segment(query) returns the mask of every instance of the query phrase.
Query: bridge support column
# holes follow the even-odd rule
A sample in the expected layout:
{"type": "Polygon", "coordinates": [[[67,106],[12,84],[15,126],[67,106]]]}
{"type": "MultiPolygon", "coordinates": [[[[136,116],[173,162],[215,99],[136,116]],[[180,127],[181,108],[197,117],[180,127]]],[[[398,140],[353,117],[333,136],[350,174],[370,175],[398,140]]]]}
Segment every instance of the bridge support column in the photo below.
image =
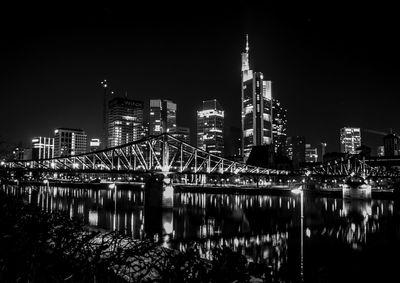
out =
{"type": "Polygon", "coordinates": [[[144,194],[144,224],[145,232],[148,237],[152,237],[157,241],[161,241],[163,235],[173,233],[173,199],[174,189],[167,176],[159,174],[160,175],[152,175],[146,183],[144,194]]]}

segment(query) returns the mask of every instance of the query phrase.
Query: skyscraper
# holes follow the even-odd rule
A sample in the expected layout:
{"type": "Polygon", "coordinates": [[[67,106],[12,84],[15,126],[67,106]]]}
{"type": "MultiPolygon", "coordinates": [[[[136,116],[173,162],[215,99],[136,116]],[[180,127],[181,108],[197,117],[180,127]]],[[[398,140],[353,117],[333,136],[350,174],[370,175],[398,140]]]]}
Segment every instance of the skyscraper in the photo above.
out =
{"type": "Polygon", "coordinates": [[[344,127],[340,129],[340,149],[342,153],[347,153],[354,154],[356,153],[356,149],[361,146],[361,133],[360,128],[346,127],[344,127]]]}
{"type": "Polygon", "coordinates": [[[392,133],[389,134],[383,137],[384,145],[384,156],[388,156],[388,157],[392,156],[396,156],[399,155],[400,145],[400,138],[396,135],[392,133]]]}
{"type": "Polygon", "coordinates": [[[32,159],[36,159],[34,160],[40,159],[53,158],[54,156],[54,138],[46,137],[36,137],[32,139],[32,159]]]}
{"type": "Polygon", "coordinates": [[[249,60],[249,49],[248,38],[246,35],[246,51],[242,53],[242,87],[241,91],[242,111],[242,155],[247,159],[253,146],[264,145],[268,145],[272,144],[272,98],[271,81],[265,81],[262,72],[254,72],[250,69],[249,60]]]}
{"type": "Polygon", "coordinates": [[[150,135],[157,135],[163,133],[172,132],[176,132],[176,118],[177,104],[169,100],[159,99],[150,99],[150,110],[149,125],[150,135]]]}
{"type": "Polygon", "coordinates": [[[299,168],[300,164],[300,163],[305,162],[306,154],[305,136],[294,136],[292,137],[287,137],[286,143],[287,155],[292,161],[294,169],[295,168],[299,168]]]}
{"type": "Polygon", "coordinates": [[[317,148],[312,148],[310,144],[306,144],[305,147],[305,161],[308,162],[317,162],[318,160],[318,153],[317,148]]]}
{"type": "Polygon", "coordinates": [[[324,162],[323,156],[326,154],[327,148],[327,144],[326,142],[322,142],[319,144],[318,151],[318,162],[324,162]]]}
{"type": "Polygon", "coordinates": [[[54,157],[59,157],[64,156],[81,154],[87,152],[87,136],[83,130],[79,129],[60,128],[55,129],[54,144],[54,157]]]}
{"type": "Polygon", "coordinates": [[[108,91],[108,85],[106,80],[102,80],[101,84],[103,88],[103,111],[102,133],[102,148],[105,148],[107,144],[106,142],[107,138],[107,124],[108,126],[107,119],[107,113],[108,99],[107,95],[108,91]]]}
{"type": "Polygon", "coordinates": [[[108,104],[108,147],[112,147],[128,143],[139,139],[143,137],[143,113],[144,103],[141,101],[132,100],[125,97],[114,97],[108,104]]]}
{"type": "Polygon", "coordinates": [[[224,120],[224,111],[218,101],[215,99],[213,100],[209,100],[203,101],[203,106],[201,111],[197,111],[197,147],[201,148],[213,154],[217,155],[222,156],[224,152],[224,142],[223,138],[224,120]]]}
{"type": "Polygon", "coordinates": [[[190,128],[186,127],[176,127],[175,130],[170,131],[169,133],[174,137],[189,144],[190,144],[190,128]]]}
{"type": "Polygon", "coordinates": [[[103,149],[107,147],[108,127],[108,104],[110,99],[112,99],[112,95],[115,93],[113,91],[109,91],[109,84],[105,78],[101,83],[103,90],[103,103],[102,132],[100,144],[101,148],[103,149]]]}
{"type": "Polygon", "coordinates": [[[272,115],[273,119],[272,126],[273,141],[274,147],[274,152],[279,155],[285,155],[285,149],[287,133],[287,111],[281,104],[278,99],[273,98],[272,103],[272,115]]]}

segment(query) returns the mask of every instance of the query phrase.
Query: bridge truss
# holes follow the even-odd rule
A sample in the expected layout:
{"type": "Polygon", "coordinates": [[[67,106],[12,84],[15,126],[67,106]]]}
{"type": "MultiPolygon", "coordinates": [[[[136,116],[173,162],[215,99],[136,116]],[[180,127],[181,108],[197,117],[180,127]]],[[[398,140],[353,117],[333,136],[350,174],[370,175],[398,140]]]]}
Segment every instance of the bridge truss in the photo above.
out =
{"type": "Polygon", "coordinates": [[[392,166],[398,163],[389,163],[385,160],[382,160],[374,158],[366,158],[359,155],[349,155],[348,157],[330,161],[326,163],[313,166],[309,166],[302,169],[302,173],[307,175],[320,176],[347,176],[351,174],[351,173],[368,176],[369,177],[382,177],[386,178],[391,177],[400,177],[400,173],[399,166],[392,166]]]}
{"type": "Polygon", "coordinates": [[[288,174],[288,171],[283,170],[269,169],[253,166],[223,158],[193,146],[174,137],[167,133],[156,136],[152,136],[136,141],[115,147],[83,154],[36,160],[12,160],[5,163],[6,167],[14,169],[20,168],[25,169],[33,169],[45,171],[94,172],[154,172],[177,173],[214,173],[251,174],[274,175],[288,174]]]}

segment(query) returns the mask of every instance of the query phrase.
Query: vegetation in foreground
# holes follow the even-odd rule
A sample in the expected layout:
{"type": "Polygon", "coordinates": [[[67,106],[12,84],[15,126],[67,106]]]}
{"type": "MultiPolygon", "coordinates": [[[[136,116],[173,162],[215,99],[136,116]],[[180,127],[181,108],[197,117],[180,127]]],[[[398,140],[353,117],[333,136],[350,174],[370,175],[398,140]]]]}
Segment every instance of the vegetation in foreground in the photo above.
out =
{"type": "Polygon", "coordinates": [[[214,260],[208,261],[201,259],[195,245],[184,253],[161,247],[152,241],[140,241],[129,238],[117,232],[102,233],[87,230],[79,219],[72,219],[60,212],[47,213],[35,206],[0,192],[0,282],[269,282],[271,272],[266,266],[248,262],[244,256],[226,247],[215,248],[212,252],[214,260]]]}

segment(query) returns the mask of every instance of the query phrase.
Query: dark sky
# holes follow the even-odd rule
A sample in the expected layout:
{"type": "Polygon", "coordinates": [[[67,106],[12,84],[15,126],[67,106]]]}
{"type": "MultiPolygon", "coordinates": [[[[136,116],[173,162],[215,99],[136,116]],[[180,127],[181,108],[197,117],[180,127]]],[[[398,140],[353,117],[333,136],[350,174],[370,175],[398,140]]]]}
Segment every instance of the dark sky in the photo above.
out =
{"type": "MultiPolygon", "coordinates": [[[[100,81],[107,77],[113,90],[137,100],[143,100],[148,108],[149,98],[164,98],[174,100],[178,105],[178,125],[189,126],[194,134],[196,111],[204,99],[217,98],[226,110],[226,125],[240,127],[240,53],[244,50],[245,34],[250,34],[250,67],[273,81],[275,95],[288,109],[288,135],[304,135],[307,141],[315,145],[322,141],[328,142],[329,151],[339,151],[339,128],[346,125],[388,132],[390,127],[398,131],[400,61],[399,22],[395,7],[359,6],[336,2],[319,6],[306,2],[295,5],[285,1],[286,6],[276,7],[269,2],[232,2],[225,5],[196,1],[184,6],[159,6],[156,2],[146,6],[93,5],[93,7],[70,6],[45,8],[39,7],[10,7],[2,10],[0,51],[1,73],[0,135],[7,143],[28,142],[35,135],[51,136],[55,127],[83,128],[90,138],[100,136],[102,116],[102,92],[100,81]]],[[[374,148],[381,142],[382,136],[363,132],[363,142],[374,148]]]]}

